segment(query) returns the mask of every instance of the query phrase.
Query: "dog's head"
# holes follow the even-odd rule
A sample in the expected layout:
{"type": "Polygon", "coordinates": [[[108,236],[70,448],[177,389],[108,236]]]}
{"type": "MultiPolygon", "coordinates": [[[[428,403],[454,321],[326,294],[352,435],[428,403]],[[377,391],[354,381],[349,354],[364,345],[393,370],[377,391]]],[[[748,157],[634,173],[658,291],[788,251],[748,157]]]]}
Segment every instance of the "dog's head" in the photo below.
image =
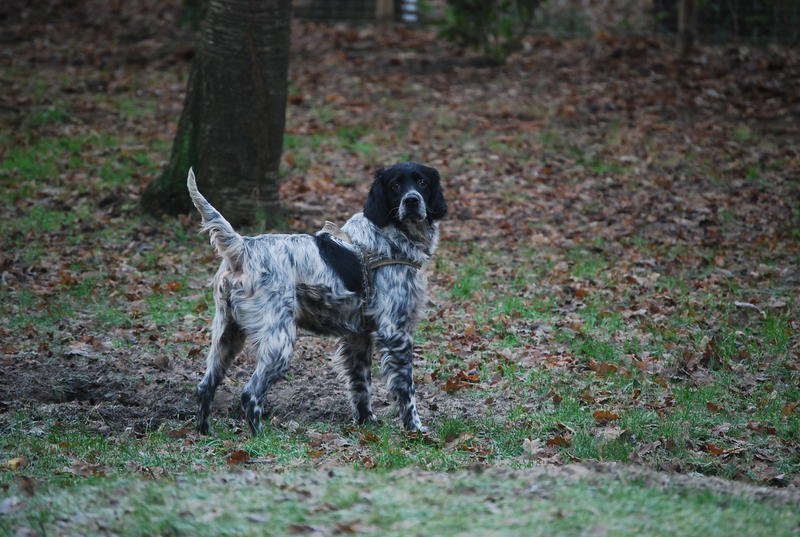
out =
{"type": "Polygon", "coordinates": [[[446,215],[447,209],[442,190],[438,171],[434,168],[415,163],[400,163],[387,168],[382,168],[377,171],[364,209],[364,215],[380,228],[390,223],[399,224],[407,221],[414,222],[425,220],[430,224],[446,215]]]}

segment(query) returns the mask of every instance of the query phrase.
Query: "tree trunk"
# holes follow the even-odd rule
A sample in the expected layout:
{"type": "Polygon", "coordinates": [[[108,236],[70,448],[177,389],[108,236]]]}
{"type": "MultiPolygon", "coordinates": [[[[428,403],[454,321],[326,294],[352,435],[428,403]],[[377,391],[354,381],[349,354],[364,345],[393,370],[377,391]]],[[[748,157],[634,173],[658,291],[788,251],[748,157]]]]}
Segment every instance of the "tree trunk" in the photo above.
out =
{"type": "Polygon", "coordinates": [[[209,0],[198,49],[190,71],[185,102],[169,163],[160,178],[149,185],[143,195],[142,204],[147,211],[156,214],[176,214],[190,211],[192,207],[186,189],[186,178],[189,167],[194,167],[200,190],[221,213],[235,225],[273,217],[278,204],[279,166],[285,121],[290,31],[290,0],[209,0]]]}
{"type": "Polygon", "coordinates": [[[678,41],[679,55],[682,60],[688,59],[693,49],[696,35],[696,4],[695,0],[680,0],[678,15],[678,41]]]}

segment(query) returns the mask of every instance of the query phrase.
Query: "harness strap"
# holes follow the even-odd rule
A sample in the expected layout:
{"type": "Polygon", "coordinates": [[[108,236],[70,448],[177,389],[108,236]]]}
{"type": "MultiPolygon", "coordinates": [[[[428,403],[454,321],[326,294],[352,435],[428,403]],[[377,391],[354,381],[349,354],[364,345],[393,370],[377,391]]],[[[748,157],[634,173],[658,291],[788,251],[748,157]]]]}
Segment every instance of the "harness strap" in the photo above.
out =
{"type": "Polygon", "coordinates": [[[368,269],[373,270],[382,266],[390,265],[395,264],[400,264],[410,266],[418,270],[421,269],[421,264],[413,261],[407,260],[397,260],[388,258],[384,258],[386,259],[371,262],[368,269]]]}
{"type": "Polygon", "coordinates": [[[332,222],[326,221],[320,232],[328,233],[346,243],[356,247],[362,262],[362,273],[364,296],[368,301],[372,294],[372,288],[370,274],[380,267],[399,264],[409,266],[417,270],[422,268],[421,264],[406,258],[393,258],[380,253],[374,250],[368,249],[354,243],[347,233],[332,222]]]}

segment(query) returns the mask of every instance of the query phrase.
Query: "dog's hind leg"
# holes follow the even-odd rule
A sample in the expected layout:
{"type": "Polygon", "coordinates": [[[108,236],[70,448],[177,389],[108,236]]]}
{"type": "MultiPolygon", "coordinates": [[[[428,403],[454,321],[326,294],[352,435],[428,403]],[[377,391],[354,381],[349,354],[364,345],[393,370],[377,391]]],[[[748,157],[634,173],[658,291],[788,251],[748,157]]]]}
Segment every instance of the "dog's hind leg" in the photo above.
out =
{"type": "MultiPolygon", "coordinates": [[[[256,344],[257,362],[256,368],[241,397],[241,405],[251,432],[255,437],[260,431],[264,400],[269,389],[274,383],[283,377],[287,369],[296,338],[296,328],[294,321],[293,308],[289,307],[281,308],[265,308],[261,317],[262,323],[257,332],[252,335],[256,344]]],[[[275,302],[286,304],[286,301],[276,300],[272,297],[275,302]]]]}
{"type": "Polygon", "coordinates": [[[216,311],[212,327],[212,343],[207,356],[205,375],[197,387],[199,406],[197,421],[197,429],[202,434],[208,434],[210,429],[210,411],[216,390],[232,361],[241,350],[245,340],[245,335],[232,318],[229,304],[225,299],[215,295],[216,311]]]}
{"type": "Polygon", "coordinates": [[[372,341],[367,333],[353,336],[341,338],[335,361],[341,377],[347,380],[349,386],[353,411],[353,419],[356,424],[362,424],[368,421],[376,421],[371,406],[371,375],[372,341]]]}

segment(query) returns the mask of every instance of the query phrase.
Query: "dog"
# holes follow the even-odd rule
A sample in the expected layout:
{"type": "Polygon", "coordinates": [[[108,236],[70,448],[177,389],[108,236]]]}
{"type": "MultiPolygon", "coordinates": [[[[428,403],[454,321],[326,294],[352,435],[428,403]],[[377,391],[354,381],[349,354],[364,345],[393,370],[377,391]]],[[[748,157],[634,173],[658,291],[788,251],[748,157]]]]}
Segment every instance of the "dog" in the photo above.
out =
{"type": "Polygon", "coordinates": [[[198,191],[193,170],[189,171],[187,185],[192,201],[202,217],[202,230],[210,233],[210,241],[223,260],[213,279],[215,313],[212,325],[212,343],[207,355],[205,375],[197,387],[199,405],[197,428],[202,435],[209,432],[211,406],[216,390],[230,364],[249,338],[255,346],[257,365],[241,396],[241,406],[252,435],[259,434],[265,398],[270,387],[286,373],[299,327],[321,334],[340,338],[334,364],[348,385],[355,424],[376,420],[371,407],[371,364],[374,347],[378,349],[383,376],[406,431],[425,431],[416,408],[412,366],[413,332],[427,304],[427,279],[422,267],[436,251],[439,236],[438,221],[448,213],[438,170],[418,163],[401,163],[376,171],[363,211],[355,214],[339,229],[329,223],[317,234],[241,236],[198,191]]]}

